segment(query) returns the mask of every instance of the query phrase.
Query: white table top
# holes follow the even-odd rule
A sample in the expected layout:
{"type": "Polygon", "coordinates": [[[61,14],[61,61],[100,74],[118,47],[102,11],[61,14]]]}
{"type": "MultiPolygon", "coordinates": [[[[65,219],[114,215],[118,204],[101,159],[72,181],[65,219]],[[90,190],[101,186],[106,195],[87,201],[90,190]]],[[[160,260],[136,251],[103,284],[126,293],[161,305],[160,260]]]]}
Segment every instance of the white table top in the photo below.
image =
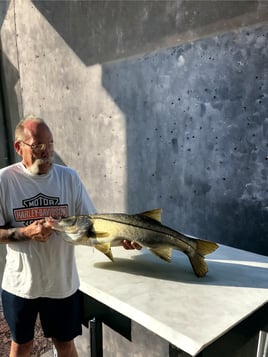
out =
{"type": "Polygon", "coordinates": [[[194,356],[256,310],[268,302],[268,257],[251,253],[221,245],[215,252],[207,256],[206,260],[208,265],[209,271],[205,278],[196,278],[187,257],[181,252],[173,251],[173,258],[170,264],[163,261],[144,248],[140,251],[134,250],[126,250],[121,247],[112,248],[115,262],[110,262],[106,256],[92,247],[76,246],[76,255],[81,284],[80,289],[88,295],[101,302],[162,337],[180,349],[194,356]]]}

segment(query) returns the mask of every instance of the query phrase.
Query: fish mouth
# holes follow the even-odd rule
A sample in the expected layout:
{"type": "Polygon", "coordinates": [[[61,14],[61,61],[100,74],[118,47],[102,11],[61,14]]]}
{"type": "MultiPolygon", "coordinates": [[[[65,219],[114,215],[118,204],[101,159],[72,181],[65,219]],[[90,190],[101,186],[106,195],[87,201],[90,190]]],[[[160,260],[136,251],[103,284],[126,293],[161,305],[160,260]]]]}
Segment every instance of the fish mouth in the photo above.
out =
{"type": "Polygon", "coordinates": [[[93,235],[93,223],[89,218],[88,216],[72,216],[68,217],[62,218],[58,221],[58,226],[62,228],[60,229],[65,232],[67,234],[74,234],[78,236],[82,236],[87,235],[85,236],[89,237],[93,235]]]}
{"type": "Polygon", "coordinates": [[[53,230],[61,232],[65,232],[67,234],[77,234],[81,235],[86,233],[87,236],[91,236],[93,231],[93,223],[89,218],[88,216],[70,216],[66,217],[63,217],[58,219],[48,218],[46,221],[47,224],[52,227],[53,230]]]}

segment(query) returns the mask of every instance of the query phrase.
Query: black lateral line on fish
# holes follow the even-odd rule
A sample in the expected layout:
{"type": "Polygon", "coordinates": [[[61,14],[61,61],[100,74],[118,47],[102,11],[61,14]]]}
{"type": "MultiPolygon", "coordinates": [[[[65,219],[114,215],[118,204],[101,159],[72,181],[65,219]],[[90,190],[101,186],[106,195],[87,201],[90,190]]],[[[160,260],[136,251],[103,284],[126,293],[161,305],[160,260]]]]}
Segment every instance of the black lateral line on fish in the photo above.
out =
{"type": "MultiPolygon", "coordinates": [[[[94,219],[100,219],[117,223],[123,224],[134,227],[134,228],[136,227],[144,229],[144,230],[153,231],[157,233],[164,234],[168,235],[172,237],[172,235],[164,232],[153,229],[147,228],[149,227],[138,226],[134,224],[130,223],[125,223],[119,220],[104,217],[101,215],[98,217],[91,217],[94,219]]],[[[195,248],[191,243],[190,245],[190,241],[187,241],[183,238],[183,234],[172,229],[163,225],[163,228],[166,229],[170,230],[175,233],[173,235],[180,234],[182,237],[178,238],[180,239],[187,245],[193,249],[195,249],[195,248]]],[[[188,239],[193,239],[194,241],[194,238],[192,238],[185,236],[188,239]]],[[[156,222],[158,221],[156,221],[152,219],[152,221],[156,222]]],[[[150,219],[146,217],[148,220],[150,219]]],[[[157,222],[160,224],[162,223],[157,222]]]]}

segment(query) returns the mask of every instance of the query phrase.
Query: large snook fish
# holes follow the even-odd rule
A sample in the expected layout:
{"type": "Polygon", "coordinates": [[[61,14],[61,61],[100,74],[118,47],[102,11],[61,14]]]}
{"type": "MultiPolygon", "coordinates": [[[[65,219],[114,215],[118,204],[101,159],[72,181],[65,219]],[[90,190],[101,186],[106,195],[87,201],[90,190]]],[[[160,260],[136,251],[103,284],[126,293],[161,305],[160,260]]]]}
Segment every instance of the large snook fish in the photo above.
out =
{"type": "Polygon", "coordinates": [[[48,220],[47,222],[56,231],[64,232],[63,237],[68,242],[73,244],[93,246],[104,254],[113,261],[111,246],[117,246],[122,245],[122,239],[138,242],[141,246],[149,248],[151,252],[170,263],[172,254],[172,249],[180,250],[188,256],[194,272],[198,278],[205,276],[208,270],[204,257],[217,249],[218,245],[214,242],[188,237],[166,226],[161,224],[161,209],[154,210],[132,215],[119,213],[105,214],[97,214],[76,216],[72,216],[55,220],[48,220]]]}

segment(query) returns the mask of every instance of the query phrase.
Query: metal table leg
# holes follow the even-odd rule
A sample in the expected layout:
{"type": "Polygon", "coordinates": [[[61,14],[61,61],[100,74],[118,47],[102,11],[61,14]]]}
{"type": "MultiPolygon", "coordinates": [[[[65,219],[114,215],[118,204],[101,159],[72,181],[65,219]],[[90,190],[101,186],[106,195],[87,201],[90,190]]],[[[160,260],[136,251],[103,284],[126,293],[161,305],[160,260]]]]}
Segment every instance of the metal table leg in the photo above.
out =
{"type": "Polygon", "coordinates": [[[257,357],[267,357],[268,355],[268,333],[263,331],[260,331],[259,338],[257,354],[257,357]]]}
{"type": "Polygon", "coordinates": [[[98,320],[94,317],[93,319],[89,321],[90,342],[90,352],[91,350],[90,356],[93,357],[103,357],[103,346],[102,341],[103,343],[102,328],[102,321],[98,320]]]}

